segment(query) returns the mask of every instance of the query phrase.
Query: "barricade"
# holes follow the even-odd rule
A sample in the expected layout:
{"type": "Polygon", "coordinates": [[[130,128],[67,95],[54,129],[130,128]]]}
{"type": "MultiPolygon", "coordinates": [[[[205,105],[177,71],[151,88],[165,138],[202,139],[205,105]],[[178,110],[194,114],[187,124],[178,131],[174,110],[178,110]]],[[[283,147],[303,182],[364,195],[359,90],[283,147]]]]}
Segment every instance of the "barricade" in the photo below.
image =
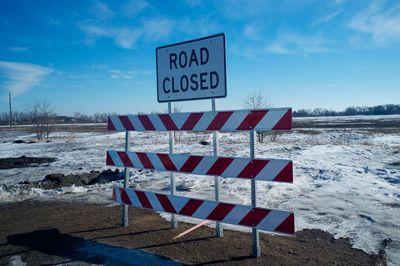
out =
{"type": "Polygon", "coordinates": [[[109,116],[107,129],[119,132],[126,131],[125,151],[108,150],[106,156],[106,165],[125,168],[125,177],[124,188],[114,188],[114,197],[116,201],[124,206],[123,213],[123,224],[127,227],[127,205],[196,218],[216,221],[229,224],[246,226],[252,228],[252,234],[253,256],[260,256],[258,230],[262,230],[290,235],[295,233],[295,221],[293,212],[258,208],[256,202],[256,181],[265,181],[293,183],[293,165],[291,160],[277,159],[255,158],[255,149],[254,132],[259,131],[277,131],[292,130],[292,108],[272,108],[261,110],[213,111],[207,112],[156,114],[143,115],[109,116]],[[238,178],[251,180],[251,192],[252,206],[241,205],[208,200],[197,199],[173,195],[173,189],[170,195],[130,189],[127,185],[128,168],[147,169],[162,171],[217,176],[225,178],[238,178]],[[130,136],[129,131],[240,131],[250,131],[250,158],[211,156],[206,156],[182,154],[142,152],[129,151],[130,136]]]}

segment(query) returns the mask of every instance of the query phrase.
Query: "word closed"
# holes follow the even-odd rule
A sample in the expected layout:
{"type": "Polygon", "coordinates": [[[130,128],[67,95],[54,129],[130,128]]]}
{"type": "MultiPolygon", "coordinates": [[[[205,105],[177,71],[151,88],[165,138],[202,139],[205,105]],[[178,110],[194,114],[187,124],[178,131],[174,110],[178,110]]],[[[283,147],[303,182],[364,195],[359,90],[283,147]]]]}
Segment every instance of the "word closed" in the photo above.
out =
{"type": "Polygon", "coordinates": [[[225,38],[223,34],[217,35],[167,46],[160,47],[156,49],[157,65],[157,78],[158,102],[164,102],[210,98],[226,97],[226,81],[225,58],[225,38]]]}

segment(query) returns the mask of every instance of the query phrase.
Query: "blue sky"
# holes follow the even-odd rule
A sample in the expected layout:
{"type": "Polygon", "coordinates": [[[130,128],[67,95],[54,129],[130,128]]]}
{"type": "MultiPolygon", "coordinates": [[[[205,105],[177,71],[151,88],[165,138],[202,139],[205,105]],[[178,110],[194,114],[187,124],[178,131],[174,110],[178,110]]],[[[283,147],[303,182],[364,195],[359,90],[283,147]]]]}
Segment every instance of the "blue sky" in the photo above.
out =
{"type": "MultiPolygon", "coordinates": [[[[110,112],[128,113],[162,111],[166,110],[166,104],[157,104],[155,47],[223,32],[226,36],[228,97],[217,100],[217,109],[240,109],[245,95],[254,91],[263,93],[274,107],[289,106],[295,109],[320,107],[339,110],[351,105],[373,105],[391,103],[400,104],[400,1],[331,0],[321,1],[245,1],[237,0],[203,1],[197,0],[175,1],[95,1],[30,1],[14,0],[0,2],[0,113],[8,110],[8,92],[12,93],[15,110],[23,111],[35,101],[49,101],[59,114],[110,112]]],[[[210,100],[180,102],[185,111],[210,109],[210,100]]]]}

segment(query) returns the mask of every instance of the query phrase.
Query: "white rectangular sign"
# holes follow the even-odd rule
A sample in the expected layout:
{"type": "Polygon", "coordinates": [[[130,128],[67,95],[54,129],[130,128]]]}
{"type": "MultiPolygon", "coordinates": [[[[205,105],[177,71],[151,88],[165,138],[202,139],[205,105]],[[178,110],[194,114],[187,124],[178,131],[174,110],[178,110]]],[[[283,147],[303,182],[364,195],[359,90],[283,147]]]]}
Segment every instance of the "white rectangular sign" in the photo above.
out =
{"type": "Polygon", "coordinates": [[[226,68],[225,45],[225,34],[219,34],[203,38],[165,46],[159,47],[156,50],[157,76],[157,96],[158,102],[166,102],[187,100],[226,97],[226,68]]]}

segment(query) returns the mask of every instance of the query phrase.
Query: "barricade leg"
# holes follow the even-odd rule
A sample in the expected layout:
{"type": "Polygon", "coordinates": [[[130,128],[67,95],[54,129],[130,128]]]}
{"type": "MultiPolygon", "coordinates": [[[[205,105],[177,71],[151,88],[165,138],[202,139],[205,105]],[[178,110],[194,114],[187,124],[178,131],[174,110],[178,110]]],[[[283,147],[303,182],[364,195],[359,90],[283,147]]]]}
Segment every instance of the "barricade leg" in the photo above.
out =
{"type": "MultiPolygon", "coordinates": [[[[128,205],[123,205],[122,208],[122,222],[121,220],[122,226],[126,227],[129,225],[128,210],[128,205]]],[[[125,136],[125,151],[128,152],[130,148],[130,132],[128,131],[126,131],[125,136]]],[[[129,172],[129,170],[126,166],[124,169],[124,182],[123,184],[124,188],[127,188],[128,186],[129,172]]]]}
{"type": "MultiPolygon", "coordinates": [[[[259,234],[258,230],[256,228],[252,228],[252,256],[255,257],[259,257],[260,255],[259,234]]],[[[251,200],[252,206],[253,208],[257,206],[256,191],[256,180],[252,179],[251,182],[251,200]]],[[[255,131],[251,131],[249,132],[250,136],[250,158],[255,158],[255,131]]]]}

